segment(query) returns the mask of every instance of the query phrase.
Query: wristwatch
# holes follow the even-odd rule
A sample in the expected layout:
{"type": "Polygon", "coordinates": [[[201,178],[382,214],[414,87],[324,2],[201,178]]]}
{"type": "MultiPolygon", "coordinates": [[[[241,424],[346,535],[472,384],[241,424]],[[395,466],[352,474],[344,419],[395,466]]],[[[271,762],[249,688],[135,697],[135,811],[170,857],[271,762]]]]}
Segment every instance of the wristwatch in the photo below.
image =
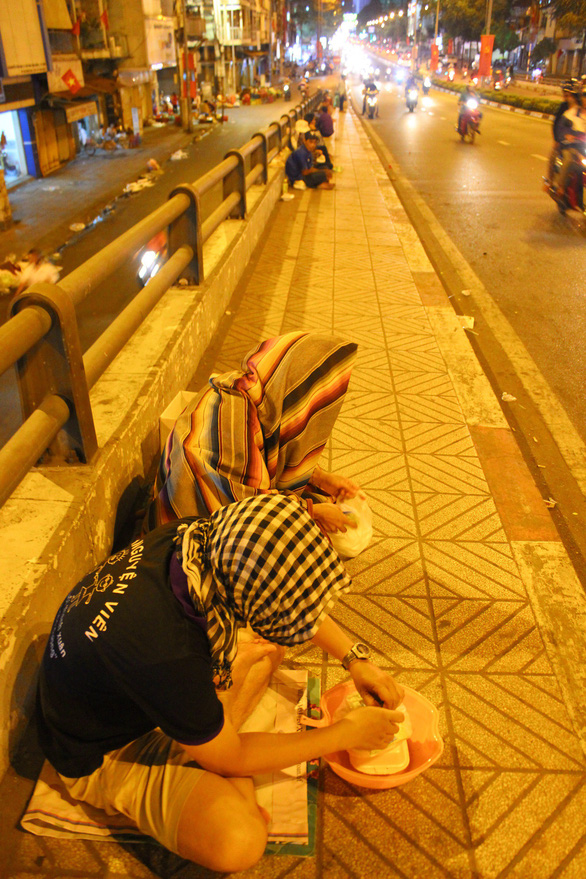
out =
{"type": "Polygon", "coordinates": [[[370,650],[368,646],[361,642],[356,642],[351,648],[349,652],[345,655],[341,661],[342,666],[347,670],[349,670],[351,663],[357,660],[361,660],[364,661],[370,659],[370,650]]]}

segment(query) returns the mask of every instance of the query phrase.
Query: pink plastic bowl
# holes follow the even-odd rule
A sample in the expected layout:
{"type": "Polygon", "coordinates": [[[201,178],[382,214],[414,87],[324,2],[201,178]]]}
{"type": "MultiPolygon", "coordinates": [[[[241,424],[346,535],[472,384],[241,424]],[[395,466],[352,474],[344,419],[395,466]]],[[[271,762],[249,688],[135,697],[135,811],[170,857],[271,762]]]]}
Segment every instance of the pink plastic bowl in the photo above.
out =
{"type": "MultiPolygon", "coordinates": [[[[403,702],[411,720],[412,734],[408,741],[410,760],[408,767],[400,772],[390,775],[370,775],[357,771],[351,764],[346,751],[336,752],[325,757],[334,772],[347,781],[362,787],[377,789],[387,789],[407,783],[428,768],[439,759],[443,751],[443,741],[439,733],[439,712],[424,696],[404,685],[405,694],[403,702]]],[[[347,681],[334,686],[322,695],[320,703],[323,718],[318,722],[312,721],[313,725],[325,726],[331,724],[333,715],[346,696],[355,691],[353,681],[347,681]]]]}

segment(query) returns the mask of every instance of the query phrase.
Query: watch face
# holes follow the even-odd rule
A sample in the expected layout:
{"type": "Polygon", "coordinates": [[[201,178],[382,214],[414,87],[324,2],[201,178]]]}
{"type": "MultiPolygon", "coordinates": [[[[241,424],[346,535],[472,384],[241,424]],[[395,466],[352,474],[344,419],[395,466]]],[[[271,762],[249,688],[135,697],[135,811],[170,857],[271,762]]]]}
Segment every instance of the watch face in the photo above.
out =
{"type": "Polygon", "coordinates": [[[352,651],[357,658],[365,658],[370,656],[370,651],[367,645],[359,642],[354,645],[354,646],[352,651]]]}

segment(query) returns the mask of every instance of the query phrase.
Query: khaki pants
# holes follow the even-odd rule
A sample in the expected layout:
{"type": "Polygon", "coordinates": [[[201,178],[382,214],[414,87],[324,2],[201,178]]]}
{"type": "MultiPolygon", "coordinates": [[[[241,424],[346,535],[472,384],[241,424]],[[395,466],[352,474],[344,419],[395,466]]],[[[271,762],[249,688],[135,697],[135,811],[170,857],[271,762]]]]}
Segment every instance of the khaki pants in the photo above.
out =
{"type": "Polygon", "coordinates": [[[121,748],[106,754],[102,766],[89,775],[79,778],[60,776],[71,797],[90,804],[111,815],[115,813],[123,814],[143,833],[154,838],[172,852],[177,853],[177,827],[187,798],[205,772],[195,761],[190,760],[183,747],[168,737],[158,728],[121,748]]]}

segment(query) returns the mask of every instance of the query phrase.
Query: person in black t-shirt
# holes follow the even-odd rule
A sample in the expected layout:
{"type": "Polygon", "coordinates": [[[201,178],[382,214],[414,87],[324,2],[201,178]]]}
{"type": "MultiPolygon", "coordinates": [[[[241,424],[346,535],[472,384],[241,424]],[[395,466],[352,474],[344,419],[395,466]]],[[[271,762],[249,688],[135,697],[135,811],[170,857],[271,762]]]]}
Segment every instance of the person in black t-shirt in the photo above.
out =
{"type": "Polygon", "coordinates": [[[344,748],[385,748],[404,716],[394,710],[403,697],[402,687],[368,660],[368,650],[361,644],[354,645],[327,615],[332,605],[351,582],[331,545],[296,497],[272,492],[223,507],[206,519],[183,519],[162,526],[115,555],[82,580],[66,598],[57,613],[42,662],[38,692],[39,734],[44,753],[61,777],[72,798],[127,817],[130,823],[187,859],[219,872],[244,870],[260,858],[267,842],[266,817],[256,804],[251,776],[276,770],[344,748]],[[238,733],[240,726],[257,703],[286,646],[310,641],[342,661],[369,707],[359,709],[331,727],[293,734],[238,733]],[[256,636],[250,644],[239,644],[237,632],[248,623],[256,636]]]}

